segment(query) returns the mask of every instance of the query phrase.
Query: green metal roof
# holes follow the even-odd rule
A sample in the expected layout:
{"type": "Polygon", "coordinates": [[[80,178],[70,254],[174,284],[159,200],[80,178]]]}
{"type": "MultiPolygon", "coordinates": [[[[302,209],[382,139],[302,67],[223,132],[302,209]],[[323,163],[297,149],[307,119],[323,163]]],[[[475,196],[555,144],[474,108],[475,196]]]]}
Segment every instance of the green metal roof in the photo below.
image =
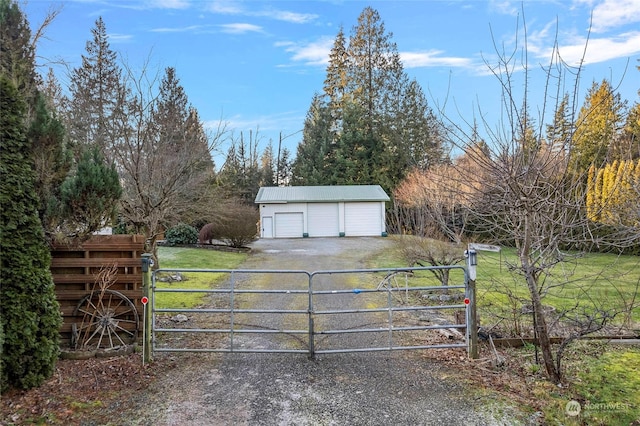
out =
{"type": "Polygon", "coordinates": [[[379,185],[338,185],[334,186],[300,186],[278,187],[261,187],[254,202],[259,204],[278,203],[311,202],[336,202],[359,201],[390,201],[389,197],[379,185]]]}

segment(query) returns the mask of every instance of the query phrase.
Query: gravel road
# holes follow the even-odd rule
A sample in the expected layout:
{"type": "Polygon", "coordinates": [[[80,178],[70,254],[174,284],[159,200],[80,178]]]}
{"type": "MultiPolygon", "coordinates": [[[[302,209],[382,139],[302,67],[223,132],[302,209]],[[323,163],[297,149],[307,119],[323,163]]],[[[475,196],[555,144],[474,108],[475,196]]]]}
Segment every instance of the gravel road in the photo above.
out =
{"type": "MultiPolygon", "coordinates": [[[[302,354],[184,354],[162,355],[172,357],[175,367],[158,378],[155,386],[134,397],[139,402],[129,416],[130,424],[141,425],[482,425],[519,424],[501,408],[503,418],[497,419],[489,401],[466,389],[447,368],[427,358],[422,351],[397,351],[389,352],[328,354],[316,356],[313,360],[302,354]]],[[[382,238],[313,238],[315,239],[259,240],[252,245],[252,254],[241,268],[246,269],[297,269],[309,271],[364,268],[364,259],[393,245],[393,240],[382,238]]],[[[245,341],[248,346],[256,341],[245,341]]],[[[269,339],[268,334],[259,339],[269,339]]]]}

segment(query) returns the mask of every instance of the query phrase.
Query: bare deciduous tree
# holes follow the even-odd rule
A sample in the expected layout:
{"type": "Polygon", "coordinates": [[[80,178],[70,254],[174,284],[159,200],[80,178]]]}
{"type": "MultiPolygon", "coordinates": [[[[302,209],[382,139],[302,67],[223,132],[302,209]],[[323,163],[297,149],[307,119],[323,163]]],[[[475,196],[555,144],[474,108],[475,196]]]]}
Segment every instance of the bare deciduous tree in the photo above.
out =
{"type": "MultiPolygon", "coordinates": [[[[158,76],[150,76],[146,63],[138,75],[131,67],[126,67],[127,82],[132,95],[127,101],[127,113],[121,116],[122,120],[118,123],[124,136],[114,153],[121,177],[123,189],[121,213],[126,223],[132,224],[137,232],[142,232],[148,239],[148,249],[157,257],[157,240],[166,227],[197,212],[213,209],[214,204],[212,191],[213,165],[210,154],[221,142],[225,134],[225,126],[223,122],[210,134],[206,134],[195,110],[191,108],[181,114],[158,114],[158,108],[172,98],[154,92],[158,76]],[[161,129],[174,129],[169,138],[161,129]],[[159,117],[172,117],[169,121],[159,121],[159,117]]],[[[168,71],[163,82],[172,77],[168,71]]]]}
{"type": "MultiPolygon", "coordinates": [[[[488,137],[489,156],[469,149],[474,140],[475,126],[470,124],[466,128],[449,119],[452,141],[467,154],[469,159],[482,174],[482,191],[459,193],[460,198],[468,197],[463,204],[469,207],[470,225],[474,231],[492,242],[516,247],[517,261],[509,265],[512,272],[520,276],[528,291],[537,336],[547,374],[552,382],[557,383],[561,380],[560,361],[563,347],[554,355],[550,339],[549,326],[542,301],[549,288],[554,267],[584,253],[596,245],[618,247],[639,243],[640,235],[638,229],[618,228],[605,233],[597,229],[602,225],[590,221],[585,215],[585,176],[572,172],[569,166],[572,152],[555,149],[547,145],[542,137],[542,126],[548,110],[563,99],[561,91],[566,85],[566,75],[577,78],[581,69],[569,69],[555,49],[545,72],[546,82],[544,88],[537,88],[537,93],[544,91],[546,96],[538,110],[538,128],[534,127],[529,111],[532,97],[528,85],[532,72],[527,63],[526,39],[524,47],[518,45],[510,52],[497,50],[499,64],[489,67],[502,89],[502,120],[497,127],[485,121],[481,123],[488,137]]],[[[595,315],[583,315],[582,326],[576,328],[581,335],[597,330],[596,324],[603,324],[610,319],[610,315],[595,315]]],[[[576,110],[577,82],[573,81],[574,101],[569,107],[573,119],[576,110]]],[[[459,174],[465,176],[465,170],[459,168],[459,174]]]]}

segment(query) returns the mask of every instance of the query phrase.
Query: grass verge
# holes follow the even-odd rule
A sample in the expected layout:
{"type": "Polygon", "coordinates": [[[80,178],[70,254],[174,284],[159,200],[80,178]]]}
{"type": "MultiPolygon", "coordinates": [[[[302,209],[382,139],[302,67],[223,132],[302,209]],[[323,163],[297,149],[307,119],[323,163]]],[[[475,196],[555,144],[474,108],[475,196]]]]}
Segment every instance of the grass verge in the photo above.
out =
{"type": "MultiPolygon", "coordinates": [[[[235,269],[249,256],[245,253],[237,253],[198,248],[172,247],[159,247],[159,259],[161,268],[168,269],[235,269]]],[[[225,279],[229,275],[224,273],[208,273],[193,272],[182,274],[184,280],[179,282],[156,282],[156,287],[161,289],[166,288],[211,289],[225,279]]],[[[155,307],[160,309],[167,308],[192,308],[203,303],[205,293],[161,293],[156,293],[155,307]]]]}

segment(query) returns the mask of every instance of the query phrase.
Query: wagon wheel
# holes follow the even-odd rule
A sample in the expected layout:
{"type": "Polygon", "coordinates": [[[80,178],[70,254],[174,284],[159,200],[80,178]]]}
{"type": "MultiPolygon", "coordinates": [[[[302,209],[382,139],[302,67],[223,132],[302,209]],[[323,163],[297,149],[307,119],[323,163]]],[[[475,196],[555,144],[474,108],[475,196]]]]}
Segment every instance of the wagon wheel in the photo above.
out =
{"type": "Polygon", "coordinates": [[[80,323],[72,324],[73,334],[73,346],[77,349],[108,350],[134,343],[138,337],[139,319],[137,310],[132,301],[121,293],[113,290],[105,290],[88,293],[78,304],[74,311],[74,316],[82,318],[80,323]]]}

